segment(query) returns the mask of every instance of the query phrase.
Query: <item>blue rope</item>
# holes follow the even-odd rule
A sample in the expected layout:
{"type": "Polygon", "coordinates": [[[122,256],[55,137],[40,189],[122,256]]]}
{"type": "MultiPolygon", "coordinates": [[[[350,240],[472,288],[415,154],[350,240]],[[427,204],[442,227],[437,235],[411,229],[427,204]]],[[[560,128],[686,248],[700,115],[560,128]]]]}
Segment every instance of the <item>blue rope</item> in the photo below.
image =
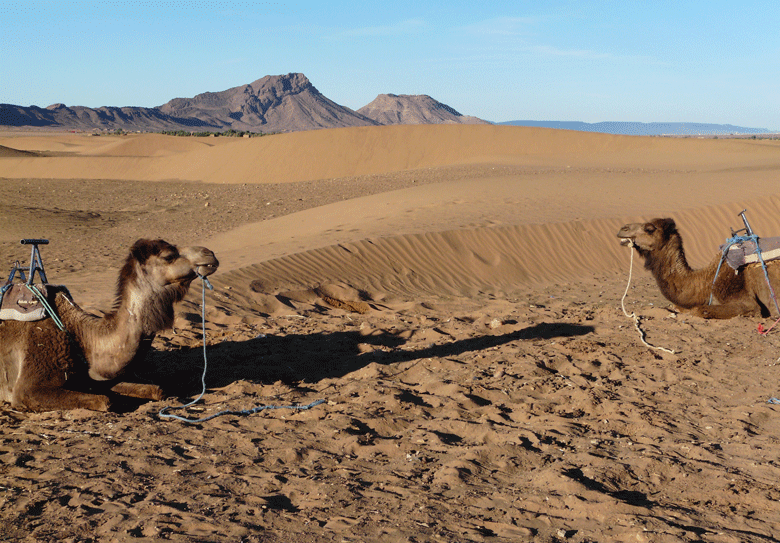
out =
{"type": "Polygon", "coordinates": [[[48,302],[40,291],[32,284],[26,283],[27,288],[31,291],[42,304],[45,308],[49,315],[61,331],[66,331],[64,325],[60,319],[57,314],[48,302]]]}
{"type": "Polygon", "coordinates": [[[13,284],[9,282],[2,287],[0,287],[0,306],[2,306],[2,304],[3,298],[5,294],[13,285],[13,284]]]}
{"type": "MultiPolygon", "coordinates": [[[[46,310],[48,314],[53,320],[57,326],[62,331],[66,331],[64,325],[57,314],[37,287],[31,284],[23,283],[35,296],[42,304],[46,310]]],[[[8,283],[1,287],[0,288],[0,305],[2,305],[2,301],[5,294],[13,285],[13,283],[8,283]]]]}
{"type": "Polygon", "coordinates": [[[718,278],[721,267],[727,256],[729,249],[734,245],[741,242],[750,240],[752,238],[749,236],[738,236],[736,235],[731,238],[726,240],[726,244],[722,252],[722,255],[717,268],[716,273],[713,280],[712,287],[708,303],[708,305],[712,305],[713,299],[714,290],[714,286],[718,278]]]}
{"type": "Polygon", "coordinates": [[[761,264],[769,290],[778,313],[780,316],[780,308],[773,288],[770,281],[766,264],[763,258],[759,243],[759,236],[753,234],[742,236],[736,235],[726,241],[719,264],[716,271],[710,296],[708,305],[712,305],[714,286],[718,278],[721,267],[727,256],[729,249],[736,244],[751,241],[756,245],[756,253],[761,264]]]}
{"type": "Polygon", "coordinates": [[[204,395],[206,391],[206,382],[205,380],[207,368],[206,343],[205,312],[205,294],[206,286],[213,291],[213,288],[205,276],[201,276],[202,282],[202,324],[203,346],[203,354],[204,366],[201,380],[202,384],[202,390],[199,396],[192,401],[182,406],[167,406],[160,410],[158,415],[159,417],[177,420],[188,423],[201,423],[215,418],[221,416],[230,414],[235,415],[250,415],[265,410],[286,409],[302,411],[310,409],[325,402],[324,398],[317,400],[307,405],[287,405],[283,406],[269,405],[257,406],[253,408],[241,410],[226,410],[201,418],[193,419],[171,414],[163,413],[170,409],[184,409],[193,405],[199,401],[204,395]]]}
{"type": "Polygon", "coordinates": [[[303,411],[308,410],[325,402],[323,398],[306,405],[287,405],[283,406],[269,405],[258,406],[250,409],[238,410],[226,410],[198,419],[192,419],[170,414],[162,414],[165,409],[180,409],[191,405],[195,402],[179,407],[167,407],[161,410],[159,417],[170,418],[184,422],[191,423],[199,423],[207,421],[220,416],[231,414],[240,416],[253,414],[265,410],[287,409],[303,411]]]}

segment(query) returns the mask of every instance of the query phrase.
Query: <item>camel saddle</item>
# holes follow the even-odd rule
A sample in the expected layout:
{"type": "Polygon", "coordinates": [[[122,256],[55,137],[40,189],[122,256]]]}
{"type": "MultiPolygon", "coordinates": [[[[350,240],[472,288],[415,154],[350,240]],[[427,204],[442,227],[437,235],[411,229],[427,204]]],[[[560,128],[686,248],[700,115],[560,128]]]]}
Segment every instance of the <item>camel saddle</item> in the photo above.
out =
{"type": "MultiPolygon", "coordinates": [[[[45,307],[33,292],[28,287],[26,283],[14,283],[5,285],[0,291],[0,320],[34,321],[43,319],[48,316],[45,307]]],[[[45,297],[47,296],[47,285],[41,284],[36,285],[36,289],[45,297]]]]}
{"type": "MultiPolygon", "coordinates": [[[[736,270],[747,264],[756,263],[760,263],[759,256],[755,241],[750,240],[745,240],[729,245],[723,245],[719,248],[723,251],[728,247],[725,258],[730,267],[736,270]]],[[[771,238],[758,238],[758,245],[760,249],[761,259],[766,262],[780,258],[780,237],[775,237],[771,238]]]]}

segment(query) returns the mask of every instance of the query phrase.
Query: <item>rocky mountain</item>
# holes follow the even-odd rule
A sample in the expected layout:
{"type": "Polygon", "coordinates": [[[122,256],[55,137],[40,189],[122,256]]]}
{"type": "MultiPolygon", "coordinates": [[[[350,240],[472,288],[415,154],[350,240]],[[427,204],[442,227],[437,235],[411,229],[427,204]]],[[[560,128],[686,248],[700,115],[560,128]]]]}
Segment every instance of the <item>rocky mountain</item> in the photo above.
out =
{"type": "Polygon", "coordinates": [[[73,130],[114,130],[119,128],[129,131],[155,131],[184,128],[206,129],[212,127],[196,119],[178,119],[164,114],[155,108],[129,107],[109,107],[91,108],[80,106],[69,107],[62,104],[56,104],[43,108],[35,106],[25,107],[0,103],[0,126],[51,128],[73,130]]]}
{"type": "Polygon", "coordinates": [[[320,93],[302,73],[293,73],[283,76],[266,76],[250,84],[232,88],[221,92],[207,92],[191,98],[176,98],[157,108],[160,113],[179,119],[196,119],[208,126],[267,132],[307,130],[321,128],[373,125],[375,122],[346,107],[337,104],[320,93]]]}
{"type": "Polygon", "coordinates": [[[470,124],[490,124],[475,117],[463,115],[451,107],[440,102],[427,95],[408,95],[380,94],[372,102],[358,110],[359,113],[381,125],[402,124],[443,124],[447,123],[470,124]]]}
{"type": "Polygon", "coordinates": [[[392,124],[485,122],[472,117],[463,116],[452,108],[427,96],[410,96],[380,95],[374,101],[357,112],[338,104],[321,94],[303,74],[291,73],[286,75],[267,76],[248,84],[217,92],[206,92],[190,98],[176,98],[160,106],[152,108],[132,107],[109,107],[93,108],[56,104],[45,108],[0,104],[0,126],[49,128],[63,130],[102,130],[151,131],[174,130],[221,131],[229,129],[267,133],[296,131],[323,128],[392,124]]]}

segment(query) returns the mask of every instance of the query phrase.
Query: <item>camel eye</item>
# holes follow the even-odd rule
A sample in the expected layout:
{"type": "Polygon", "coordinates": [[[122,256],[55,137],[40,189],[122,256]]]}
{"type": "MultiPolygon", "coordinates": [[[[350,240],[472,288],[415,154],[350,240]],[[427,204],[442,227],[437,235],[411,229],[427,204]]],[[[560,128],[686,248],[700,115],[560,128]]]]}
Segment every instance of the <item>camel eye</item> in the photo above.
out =
{"type": "Polygon", "coordinates": [[[179,257],[176,253],[169,253],[163,256],[162,255],[162,259],[167,262],[170,263],[174,261],[179,257]]]}
{"type": "Polygon", "coordinates": [[[646,224],[648,225],[645,225],[644,229],[647,234],[652,234],[655,232],[656,228],[655,226],[651,224],[646,224]]]}

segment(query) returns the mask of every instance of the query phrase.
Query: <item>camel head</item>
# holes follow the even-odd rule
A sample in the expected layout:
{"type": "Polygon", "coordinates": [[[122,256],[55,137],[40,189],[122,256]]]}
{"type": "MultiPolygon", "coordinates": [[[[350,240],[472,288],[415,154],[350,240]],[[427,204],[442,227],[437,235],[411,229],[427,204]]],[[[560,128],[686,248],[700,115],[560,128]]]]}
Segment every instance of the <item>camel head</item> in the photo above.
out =
{"type": "Polygon", "coordinates": [[[198,276],[207,276],[212,274],[217,270],[219,263],[212,251],[203,247],[185,247],[179,248],[163,240],[140,239],[130,248],[130,253],[122,270],[122,276],[144,278],[160,286],[179,283],[188,283],[198,276]]]}
{"type": "Polygon", "coordinates": [[[657,218],[645,223],[634,223],[628,224],[622,227],[616,235],[621,241],[622,245],[632,244],[640,254],[644,255],[658,250],[664,247],[677,232],[676,224],[672,218],[657,218]]]}
{"type": "Polygon", "coordinates": [[[175,302],[180,301],[186,294],[191,282],[198,276],[205,277],[212,274],[217,270],[219,263],[212,251],[203,247],[185,247],[179,248],[163,240],[140,239],[132,247],[119,276],[117,295],[117,304],[129,294],[130,298],[141,297],[147,299],[165,299],[175,302]]]}

